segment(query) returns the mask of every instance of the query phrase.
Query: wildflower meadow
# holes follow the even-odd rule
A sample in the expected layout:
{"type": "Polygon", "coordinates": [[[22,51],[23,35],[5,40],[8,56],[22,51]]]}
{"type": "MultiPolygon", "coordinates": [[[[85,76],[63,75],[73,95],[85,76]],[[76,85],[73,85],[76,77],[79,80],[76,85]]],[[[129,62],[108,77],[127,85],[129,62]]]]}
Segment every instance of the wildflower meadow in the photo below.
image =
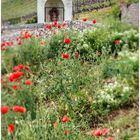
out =
{"type": "MultiPolygon", "coordinates": [[[[104,26],[98,26],[98,20],[94,19],[90,20],[92,27],[80,31],[75,28],[70,26],[67,22],[59,23],[60,22],[45,23],[41,31],[37,30],[32,31],[28,29],[19,31],[14,38],[1,41],[1,83],[2,89],[1,94],[2,98],[1,109],[2,121],[1,126],[2,136],[2,140],[88,140],[137,140],[138,136],[137,125],[138,119],[137,114],[131,113],[133,111],[138,112],[138,69],[139,65],[138,54],[138,40],[139,38],[138,29],[128,25],[122,24],[121,22],[111,23],[104,26]],[[134,117],[135,122],[132,121],[134,117]]],[[[84,17],[80,20],[85,23],[89,21],[88,17],[84,17]]]]}

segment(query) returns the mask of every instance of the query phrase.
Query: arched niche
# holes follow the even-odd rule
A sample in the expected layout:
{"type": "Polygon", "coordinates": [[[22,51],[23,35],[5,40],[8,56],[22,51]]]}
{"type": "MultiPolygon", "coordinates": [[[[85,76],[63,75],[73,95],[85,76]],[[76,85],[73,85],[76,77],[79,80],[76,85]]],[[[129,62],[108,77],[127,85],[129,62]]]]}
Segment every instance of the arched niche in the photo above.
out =
{"type": "Polygon", "coordinates": [[[45,4],[45,22],[62,21],[64,21],[64,4],[62,0],[47,0],[45,4]]]}
{"type": "Polygon", "coordinates": [[[49,13],[50,10],[55,11],[57,11],[58,9],[59,13],[58,21],[68,21],[72,20],[72,0],[37,0],[37,13],[38,23],[51,22],[50,18],[49,13]],[[48,8],[50,8],[57,8],[54,10],[48,8]]]}

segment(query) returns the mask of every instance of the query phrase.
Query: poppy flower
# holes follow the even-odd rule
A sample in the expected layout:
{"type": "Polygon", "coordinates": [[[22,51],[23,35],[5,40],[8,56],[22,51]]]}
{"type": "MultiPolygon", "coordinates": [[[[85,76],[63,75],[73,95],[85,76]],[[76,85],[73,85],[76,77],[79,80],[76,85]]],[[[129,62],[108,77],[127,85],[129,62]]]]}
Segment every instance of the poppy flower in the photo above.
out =
{"type": "Polygon", "coordinates": [[[115,44],[118,45],[120,44],[120,40],[115,40],[115,44]]]}
{"type": "Polygon", "coordinates": [[[70,118],[66,115],[64,115],[62,121],[63,122],[65,123],[71,120],[71,118],[70,118]]]}
{"type": "Polygon", "coordinates": [[[67,135],[71,132],[68,130],[64,130],[64,134],[67,135]]]}
{"type": "Polygon", "coordinates": [[[116,140],[112,137],[108,137],[107,140],[116,140]]]}
{"type": "Polygon", "coordinates": [[[12,85],[12,87],[15,91],[17,89],[17,85],[12,85]]]}
{"type": "Polygon", "coordinates": [[[63,29],[67,24],[66,22],[63,22],[62,25],[63,29]]]}
{"type": "Polygon", "coordinates": [[[6,44],[7,43],[3,42],[1,44],[1,50],[6,50],[6,44]]]}
{"type": "Polygon", "coordinates": [[[21,106],[14,106],[13,109],[14,112],[25,113],[26,112],[26,108],[21,106]]]}
{"type": "Polygon", "coordinates": [[[16,38],[16,41],[21,40],[18,38],[16,38]]]}
{"type": "Polygon", "coordinates": [[[41,45],[44,46],[45,44],[45,42],[43,41],[41,41],[41,45]]]}
{"type": "Polygon", "coordinates": [[[8,127],[8,131],[9,133],[13,133],[15,129],[15,128],[14,124],[9,124],[8,127]]]}
{"type": "Polygon", "coordinates": [[[59,24],[57,26],[59,30],[61,27],[61,25],[59,24]]]}
{"type": "Polygon", "coordinates": [[[109,131],[110,130],[106,128],[102,130],[102,135],[105,136],[109,131]]]}
{"type": "Polygon", "coordinates": [[[93,24],[96,24],[97,21],[94,19],[92,20],[93,24]]]}
{"type": "Polygon", "coordinates": [[[29,66],[25,66],[25,69],[29,71],[30,71],[30,67],[29,66]]]}
{"type": "Polygon", "coordinates": [[[23,34],[21,37],[21,39],[27,39],[32,37],[32,35],[28,32],[27,31],[24,33],[23,34]]]}
{"type": "Polygon", "coordinates": [[[67,59],[69,59],[69,54],[62,54],[62,58],[67,59]]]}
{"type": "Polygon", "coordinates": [[[85,18],[81,19],[85,22],[87,21],[87,18],[85,18]]]}
{"type": "Polygon", "coordinates": [[[4,83],[5,82],[1,77],[1,83],[4,83]]]}
{"type": "Polygon", "coordinates": [[[52,25],[51,24],[47,24],[45,28],[49,30],[53,29],[52,28],[52,25]]]}
{"type": "Polygon", "coordinates": [[[54,27],[57,27],[58,24],[57,21],[54,21],[53,24],[54,27]]]}
{"type": "Polygon", "coordinates": [[[25,84],[28,85],[32,85],[32,81],[33,80],[29,79],[25,81],[25,84]]]}
{"type": "Polygon", "coordinates": [[[12,73],[9,77],[9,80],[12,82],[17,80],[18,79],[22,76],[23,76],[23,72],[16,72],[12,73]]]}
{"type": "Polygon", "coordinates": [[[100,129],[96,129],[98,130],[94,130],[90,133],[93,135],[98,137],[102,135],[102,133],[100,129]]]}
{"type": "Polygon", "coordinates": [[[1,113],[3,114],[7,114],[9,110],[9,107],[7,106],[2,106],[1,109],[1,113]]]}
{"type": "Polygon", "coordinates": [[[65,44],[70,44],[71,43],[71,39],[69,38],[65,38],[64,41],[65,44]]]}
{"type": "Polygon", "coordinates": [[[20,41],[18,41],[18,45],[21,45],[23,43],[20,41]]]}
{"type": "Polygon", "coordinates": [[[24,65],[20,64],[16,66],[15,66],[13,70],[16,71],[23,70],[24,69],[24,65]]]}
{"type": "Polygon", "coordinates": [[[77,59],[81,56],[77,53],[76,52],[75,56],[77,59]]]}
{"type": "Polygon", "coordinates": [[[40,35],[36,34],[36,38],[40,37],[38,36],[40,35]]]}
{"type": "Polygon", "coordinates": [[[6,45],[7,46],[13,46],[14,43],[11,41],[8,42],[7,40],[6,45]]]}

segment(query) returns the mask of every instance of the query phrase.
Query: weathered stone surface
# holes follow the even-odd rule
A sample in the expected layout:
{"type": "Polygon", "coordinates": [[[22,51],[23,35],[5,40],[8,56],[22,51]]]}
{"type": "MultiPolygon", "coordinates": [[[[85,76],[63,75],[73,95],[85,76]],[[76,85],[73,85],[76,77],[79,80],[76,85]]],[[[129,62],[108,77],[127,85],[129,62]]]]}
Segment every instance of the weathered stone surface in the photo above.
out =
{"type": "Polygon", "coordinates": [[[121,18],[122,22],[124,22],[129,23],[134,25],[139,26],[139,4],[138,3],[136,4],[132,4],[128,6],[129,5],[122,5],[121,8],[121,18]]]}
{"type": "MultiPolygon", "coordinates": [[[[38,23],[50,22],[48,21],[49,19],[49,13],[50,9],[48,8],[52,8],[55,7],[59,9],[60,16],[60,17],[64,16],[64,20],[72,20],[72,0],[37,0],[37,11],[38,23]],[[63,13],[60,9],[64,9],[63,13]]],[[[62,21],[62,18],[59,18],[59,21],[62,21]]]]}
{"type": "MultiPolygon", "coordinates": [[[[41,24],[41,23],[39,24],[32,24],[18,25],[2,26],[2,34],[1,39],[2,41],[9,40],[13,40],[19,35],[20,31],[25,30],[31,31],[34,34],[41,34],[43,33],[45,35],[43,32],[45,32],[43,27],[44,27],[45,24],[41,24]]],[[[91,22],[93,21],[89,21],[85,22],[78,20],[80,21],[76,20],[78,21],[66,21],[66,22],[68,26],[68,28],[74,29],[80,31],[84,31],[84,29],[88,29],[90,28],[103,26],[102,24],[98,23],[95,25],[91,22]]]]}

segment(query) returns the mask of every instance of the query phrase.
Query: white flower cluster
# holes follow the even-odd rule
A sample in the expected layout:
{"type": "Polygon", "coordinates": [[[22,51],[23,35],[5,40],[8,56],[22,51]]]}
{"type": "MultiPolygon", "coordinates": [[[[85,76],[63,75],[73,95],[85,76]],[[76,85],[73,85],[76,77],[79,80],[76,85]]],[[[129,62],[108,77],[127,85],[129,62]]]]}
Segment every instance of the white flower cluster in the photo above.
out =
{"type": "Polygon", "coordinates": [[[131,87],[127,86],[129,85],[124,84],[119,81],[114,80],[114,81],[107,84],[107,82],[102,89],[103,90],[99,90],[98,92],[98,95],[96,97],[99,99],[98,102],[106,101],[105,102],[116,104],[115,103],[117,104],[118,101],[115,99],[115,91],[119,90],[118,91],[120,96],[123,96],[128,93],[131,89],[131,87]]]}
{"type": "Polygon", "coordinates": [[[120,52],[117,54],[121,57],[126,57],[132,61],[134,62],[138,61],[139,57],[138,55],[139,55],[138,51],[136,52],[131,52],[127,50],[124,50],[120,52]]]}

